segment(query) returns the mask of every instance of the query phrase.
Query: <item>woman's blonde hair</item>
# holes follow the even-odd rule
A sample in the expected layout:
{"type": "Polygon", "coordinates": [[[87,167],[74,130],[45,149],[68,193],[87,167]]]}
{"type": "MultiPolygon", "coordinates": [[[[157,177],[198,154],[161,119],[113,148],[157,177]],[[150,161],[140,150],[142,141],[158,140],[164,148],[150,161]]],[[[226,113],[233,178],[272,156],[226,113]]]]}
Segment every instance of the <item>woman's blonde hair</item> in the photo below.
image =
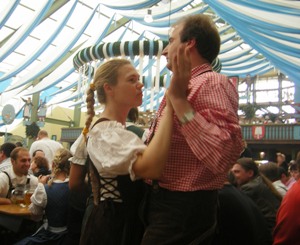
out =
{"type": "Polygon", "coordinates": [[[94,91],[96,91],[99,103],[104,104],[106,103],[106,96],[104,90],[104,84],[107,83],[110,85],[116,85],[118,77],[118,72],[121,67],[132,63],[128,60],[115,58],[105,62],[98,68],[94,76],[93,82],[90,87],[87,91],[86,104],[87,102],[87,118],[85,123],[85,127],[82,133],[86,136],[88,132],[92,121],[95,114],[94,107],[95,102],[94,95],[94,91]]]}
{"type": "MultiPolygon", "coordinates": [[[[57,175],[58,173],[63,172],[68,176],[69,176],[70,168],[70,163],[69,158],[73,156],[72,155],[69,150],[68,150],[64,148],[61,148],[57,150],[53,160],[53,166],[52,170],[53,176],[57,175]]],[[[53,177],[48,183],[48,185],[51,185],[53,181],[53,177]]]]}

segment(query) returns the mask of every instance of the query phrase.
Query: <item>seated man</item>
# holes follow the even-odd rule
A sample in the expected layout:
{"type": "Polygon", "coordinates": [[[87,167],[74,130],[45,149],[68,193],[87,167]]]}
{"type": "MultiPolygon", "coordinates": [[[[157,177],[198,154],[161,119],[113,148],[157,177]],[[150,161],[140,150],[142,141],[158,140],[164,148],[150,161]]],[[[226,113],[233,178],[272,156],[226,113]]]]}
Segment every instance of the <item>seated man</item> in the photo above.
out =
{"type": "Polygon", "coordinates": [[[275,225],[276,218],[276,214],[281,202],[282,197],[275,188],[270,180],[268,180],[265,176],[260,174],[258,167],[252,158],[240,158],[233,167],[232,171],[234,175],[239,189],[249,197],[252,199],[264,216],[268,224],[269,231],[272,233],[273,229],[275,225]]]}
{"type": "MultiPolygon", "coordinates": [[[[11,162],[12,166],[8,169],[0,173],[0,204],[11,204],[13,197],[11,200],[11,193],[13,189],[19,189],[21,193],[23,192],[26,186],[37,186],[39,181],[42,183],[46,181],[46,178],[38,178],[33,175],[29,175],[28,172],[30,165],[30,156],[27,148],[17,147],[11,152],[11,162]]],[[[0,238],[1,244],[13,244],[17,241],[27,236],[36,230],[39,223],[29,219],[24,219],[20,217],[20,218],[15,225],[18,226],[17,233],[11,231],[8,227],[4,226],[0,226],[0,238]]],[[[25,201],[22,196],[22,194],[19,194],[22,199],[20,203],[25,201]]],[[[7,222],[10,222],[10,215],[7,222]]],[[[13,217],[14,222],[17,217],[13,217]]]]}
{"type": "MultiPolygon", "coordinates": [[[[252,245],[268,245],[272,244],[272,236],[268,229],[266,220],[257,206],[249,197],[240,191],[233,185],[227,181],[226,181],[222,189],[219,190],[219,207],[217,219],[218,219],[218,224],[212,245],[252,245]]],[[[233,174],[230,172],[227,179],[234,183],[235,181],[233,174]]]]}
{"type": "Polygon", "coordinates": [[[18,147],[12,151],[10,156],[12,165],[9,169],[0,173],[0,204],[10,204],[12,203],[10,198],[11,192],[17,185],[24,185],[28,184],[37,185],[38,183],[38,178],[32,175],[28,175],[28,171],[30,166],[30,156],[28,151],[26,148],[18,147]]]}
{"type": "Polygon", "coordinates": [[[53,178],[48,183],[44,185],[40,183],[31,197],[31,202],[29,209],[32,213],[32,214],[42,218],[44,214],[47,220],[47,221],[38,231],[18,242],[14,245],[45,244],[76,244],[75,242],[71,243],[67,243],[66,238],[68,231],[68,226],[69,198],[70,191],[69,190],[69,179],[70,161],[71,153],[66,149],[63,148],[58,150],[53,159],[53,178]]]}

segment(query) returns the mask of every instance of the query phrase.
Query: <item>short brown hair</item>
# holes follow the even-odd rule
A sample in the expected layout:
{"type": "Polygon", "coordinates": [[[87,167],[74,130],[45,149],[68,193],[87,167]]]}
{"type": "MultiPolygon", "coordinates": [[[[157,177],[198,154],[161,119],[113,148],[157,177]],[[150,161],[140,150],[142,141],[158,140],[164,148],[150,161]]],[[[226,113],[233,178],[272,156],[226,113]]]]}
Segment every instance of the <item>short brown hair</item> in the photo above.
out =
{"type": "Polygon", "coordinates": [[[246,157],[238,159],[236,163],[240,165],[244,170],[248,171],[252,170],[253,172],[253,177],[259,176],[258,175],[259,173],[257,164],[256,164],[252,158],[244,158],[246,157]]]}
{"type": "Polygon", "coordinates": [[[19,152],[23,151],[25,152],[29,152],[26,148],[22,147],[17,147],[11,152],[10,156],[12,160],[13,159],[15,161],[17,160],[19,152]]]}
{"type": "Polygon", "coordinates": [[[206,59],[211,63],[215,60],[219,53],[221,44],[221,41],[219,33],[215,25],[210,16],[202,14],[198,14],[194,15],[191,15],[183,18],[178,21],[174,26],[180,24],[184,24],[181,33],[181,42],[186,42],[192,39],[196,39],[196,47],[198,52],[202,57],[206,59]]]}
{"type": "Polygon", "coordinates": [[[0,152],[1,150],[7,158],[9,158],[11,153],[13,150],[14,149],[16,148],[16,145],[12,143],[7,142],[3,144],[2,144],[0,148],[0,152]]]}

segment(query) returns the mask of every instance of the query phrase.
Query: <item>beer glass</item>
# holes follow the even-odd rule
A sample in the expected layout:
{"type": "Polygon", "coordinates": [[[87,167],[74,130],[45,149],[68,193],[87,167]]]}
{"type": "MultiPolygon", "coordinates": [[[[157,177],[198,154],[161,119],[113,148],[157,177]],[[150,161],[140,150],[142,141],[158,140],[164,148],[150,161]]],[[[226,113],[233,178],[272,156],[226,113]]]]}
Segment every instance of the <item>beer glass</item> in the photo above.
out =
{"type": "Polygon", "coordinates": [[[11,192],[11,199],[14,204],[16,204],[21,205],[21,206],[25,204],[24,202],[25,186],[24,184],[17,184],[15,188],[11,192]]]}
{"type": "Polygon", "coordinates": [[[30,185],[26,187],[24,195],[24,203],[27,207],[28,206],[31,204],[31,197],[35,190],[37,186],[35,185],[30,185]]]}

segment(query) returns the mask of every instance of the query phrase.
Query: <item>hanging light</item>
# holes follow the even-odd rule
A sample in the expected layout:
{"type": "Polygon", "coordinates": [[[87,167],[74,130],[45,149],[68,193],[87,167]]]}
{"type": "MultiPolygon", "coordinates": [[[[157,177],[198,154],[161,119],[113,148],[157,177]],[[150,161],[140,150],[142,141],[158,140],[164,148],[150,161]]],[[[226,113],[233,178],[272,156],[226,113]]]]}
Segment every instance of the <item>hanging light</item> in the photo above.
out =
{"type": "Polygon", "coordinates": [[[149,23],[153,22],[152,11],[153,10],[149,9],[148,8],[147,13],[144,18],[144,21],[148,23],[149,23]]]}

